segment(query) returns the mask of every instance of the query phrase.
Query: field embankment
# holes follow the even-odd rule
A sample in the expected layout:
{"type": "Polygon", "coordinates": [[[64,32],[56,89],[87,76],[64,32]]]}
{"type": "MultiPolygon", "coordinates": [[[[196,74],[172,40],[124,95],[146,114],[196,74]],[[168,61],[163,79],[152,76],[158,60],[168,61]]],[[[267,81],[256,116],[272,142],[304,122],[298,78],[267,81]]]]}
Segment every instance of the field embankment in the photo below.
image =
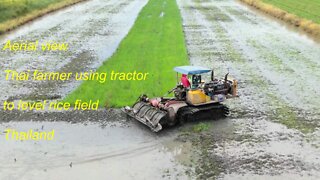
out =
{"type": "Polygon", "coordinates": [[[34,0],[5,0],[0,3],[0,10],[1,14],[0,19],[0,34],[11,30],[36,18],[44,15],[59,9],[87,0],[40,0],[42,1],[34,0]]]}
{"type": "Polygon", "coordinates": [[[150,0],[140,13],[133,27],[111,58],[104,62],[102,66],[96,72],[107,72],[109,75],[111,71],[128,73],[129,72],[140,72],[149,73],[148,78],[142,81],[126,80],[109,80],[104,83],[100,83],[96,81],[85,81],[72,93],[67,96],[65,101],[72,102],[80,98],[85,101],[94,100],[100,100],[100,106],[113,107],[119,107],[133,103],[140,94],[144,93],[153,96],[161,96],[174,87],[176,80],[176,76],[173,70],[174,66],[188,64],[188,59],[182,27],[180,13],[175,0],[150,0]]]}
{"type": "Polygon", "coordinates": [[[317,37],[320,37],[320,0],[309,0],[305,1],[291,0],[278,1],[272,0],[240,0],[246,3],[275,17],[291,24],[302,29],[307,32],[317,37]]]}

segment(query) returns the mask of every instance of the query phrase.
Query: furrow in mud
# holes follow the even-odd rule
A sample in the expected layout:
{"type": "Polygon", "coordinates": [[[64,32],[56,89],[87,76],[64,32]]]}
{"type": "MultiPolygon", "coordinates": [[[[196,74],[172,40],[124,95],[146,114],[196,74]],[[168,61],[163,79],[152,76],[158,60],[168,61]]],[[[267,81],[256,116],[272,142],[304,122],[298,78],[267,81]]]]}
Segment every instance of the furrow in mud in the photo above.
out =
{"type": "MultiPolygon", "coordinates": [[[[228,65],[229,69],[231,67],[234,72],[239,71],[238,74],[245,75],[245,77],[239,77],[240,81],[246,78],[251,78],[253,83],[260,86],[263,84],[264,89],[256,90],[261,96],[266,95],[267,99],[265,103],[270,107],[272,107],[276,105],[278,101],[283,101],[282,104],[288,109],[296,109],[299,111],[304,111],[309,114],[313,113],[316,117],[319,113],[318,107],[319,101],[315,98],[318,94],[316,86],[314,86],[315,82],[311,77],[312,70],[304,74],[297,73],[297,66],[293,70],[290,63],[284,57],[274,54],[266,47],[262,48],[256,44],[248,43],[253,40],[249,38],[245,42],[229,33],[228,30],[233,28],[226,27],[228,23],[224,24],[221,24],[216,22],[210,22],[213,24],[212,28],[217,35],[217,37],[220,41],[220,45],[224,46],[226,51],[225,56],[221,58],[228,60],[239,64],[233,65],[228,65]],[[234,68],[232,67],[247,66],[244,68],[234,68]],[[301,104],[302,102],[304,106],[297,106],[297,104],[301,104]]],[[[206,7],[203,13],[208,20],[214,13],[207,12],[210,8],[206,7]]],[[[222,11],[214,11],[219,13],[220,15],[222,11]]],[[[216,10],[217,6],[213,9],[216,10]]]]}
{"type": "MultiPolygon", "coordinates": [[[[314,71],[318,66],[320,54],[319,45],[306,38],[288,30],[275,22],[254,12],[233,0],[224,1],[178,0],[183,19],[184,28],[191,64],[216,68],[215,72],[221,76],[228,72],[239,80],[239,98],[230,100],[228,104],[231,110],[231,117],[225,121],[231,121],[233,130],[223,126],[212,128],[212,133],[207,133],[199,142],[205,149],[201,154],[212,160],[204,162],[210,165],[200,166],[197,175],[202,178],[214,177],[235,178],[248,177],[252,174],[257,174],[261,177],[268,177],[273,174],[279,177],[289,177],[290,173],[307,177],[317,177],[320,164],[316,156],[319,152],[315,145],[320,138],[313,134],[318,134],[320,111],[318,107],[320,101],[318,87],[316,83],[319,73],[314,71]],[[216,173],[208,173],[203,168],[211,168],[216,166],[216,173]],[[315,139],[311,142],[306,137],[310,136],[315,139]],[[215,140],[205,143],[210,137],[215,140]],[[293,152],[289,149],[296,149],[300,152],[293,152]]],[[[198,138],[191,138],[192,141],[198,138]]]]}

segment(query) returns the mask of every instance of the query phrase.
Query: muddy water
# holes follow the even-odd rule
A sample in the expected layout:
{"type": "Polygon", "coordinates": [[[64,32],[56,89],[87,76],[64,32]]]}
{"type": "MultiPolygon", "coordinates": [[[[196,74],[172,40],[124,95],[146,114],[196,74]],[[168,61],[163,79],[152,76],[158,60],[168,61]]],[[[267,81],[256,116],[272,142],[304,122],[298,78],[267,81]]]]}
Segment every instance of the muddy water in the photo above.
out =
{"type": "Polygon", "coordinates": [[[216,122],[212,123],[211,132],[205,133],[198,137],[191,138],[187,135],[182,135],[182,139],[189,138],[190,141],[204,149],[200,154],[204,157],[200,161],[208,165],[198,164],[196,171],[199,178],[218,177],[229,179],[271,179],[269,178],[319,179],[320,175],[319,143],[320,103],[319,88],[320,70],[320,45],[307,37],[290,30],[269,18],[263,16],[236,1],[230,0],[223,1],[217,0],[178,0],[183,19],[183,23],[191,64],[215,68],[217,76],[222,76],[229,71],[232,76],[239,80],[239,92],[240,98],[228,101],[232,112],[227,124],[221,125],[216,122]]]}
{"type": "Polygon", "coordinates": [[[193,148],[192,143],[177,140],[179,133],[179,129],[173,128],[157,133],[150,132],[150,129],[138,122],[128,118],[118,109],[101,109],[97,111],[89,111],[23,112],[0,112],[1,121],[0,126],[0,143],[2,156],[0,156],[0,179],[88,179],[90,178],[99,179],[187,179],[193,177],[193,166],[190,165],[196,157],[193,153],[190,153],[193,148]],[[7,141],[6,137],[6,129],[13,129],[26,132],[30,130],[37,131],[55,131],[55,136],[53,141],[20,141],[12,140],[11,135],[7,141]]]}
{"type": "MultiPolygon", "coordinates": [[[[9,39],[13,42],[20,41],[39,41],[39,45],[47,42],[68,43],[69,47],[68,51],[50,51],[42,52],[41,50],[28,52],[20,52],[0,51],[0,61],[1,71],[8,69],[15,70],[20,72],[30,70],[37,70],[46,72],[50,71],[67,72],[81,72],[95,69],[101,65],[103,61],[112,55],[120,42],[129,31],[142,7],[147,3],[147,0],[91,0],[45,16],[10,33],[0,37],[0,42],[1,48],[9,39]]],[[[5,72],[0,72],[0,89],[1,93],[0,98],[1,101],[8,99],[49,99],[63,97],[77,86],[81,82],[74,82],[73,80],[66,82],[45,82],[5,81],[5,72]]]]}
{"type": "Polygon", "coordinates": [[[4,123],[0,125],[1,132],[0,137],[1,152],[0,163],[0,179],[40,179],[113,179],[186,179],[184,171],[184,167],[175,162],[176,157],[180,156],[184,150],[177,143],[173,149],[167,144],[169,134],[163,137],[147,131],[138,128],[134,125],[128,123],[124,125],[118,122],[110,123],[102,128],[98,123],[76,124],[72,124],[65,122],[41,122],[37,123],[27,122],[12,122],[10,123],[4,123]],[[31,129],[34,131],[50,131],[55,130],[55,138],[51,141],[21,141],[5,140],[5,135],[3,131],[8,128],[15,129],[18,131],[27,131],[31,129]]]}
{"type": "MultiPolygon", "coordinates": [[[[320,179],[320,161],[319,98],[318,90],[320,46],[307,38],[289,30],[275,22],[258,14],[235,1],[178,0],[180,6],[191,64],[214,67],[217,75],[222,76],[228,71],[239,80],[239,98],[228,102],[232,115],[224,120],[203,122],[209,125],[210,130],[199,133],[192,132],[193,125],[198,123],[190,123],[155,134],[140,124],[128,120],[117,111],[106,110],[79,112],[0,112],[1,122],[0,127],[1,137],[0,179],[119,179],[185,179],[189,178],[210,179],[218,178],[229,179],[320,179]],[[19,141],[7,141],[3,132],[7,128],[14,128],[18,130],[55,130],[55,140],[47,142],[19,141]]],[[[68,52],[54,53],[1,53],[0,59],[1,67],[20,70],[37,69],[52,71],[79,71],[97,68],[113,52],[120,41],[128,31],[139,11],[146,1],[111,1],[94,0],[64,10],[43,18],[0,38],[2,44],[8,39],[21,39],[45,41],[53,40],[69,42],[71,48],[68,52]]],[[[43,83],[36,84],[31,82],[21,83],[4,81],[1,73],[1,91],[0,100],[11,99],[31,99],[60,98],[78,85],[73,82],[54,84],[43,83]]]]}
{"type": "MultiPolygon", "coordinates": [[[[186,179],[185,167],[181,163],[189,163],[187,152],[192,144],[173,140],[177,135],[177,130],[156,134],[140,124],[128,121],[126,117],[122,117],[119,110],[101,110],[96,111],[34,112],[6,111],[0,110],[0,179],[21,179],[122,179],[186,179]],[[55,130],[55,137],[53,141],[22,141],[6,140],[4,130],[10,128],[20,131],[48,131],[55,130]]],[[[115,51],[120,42],[129,31],[142,7],[146,4],[148,0],[91,0],[46,16],[24,26],[1,37],[0,42],[2,47],[7,40],[16,41],[34,41],[39,40],[39,44],[49,42],[64,42],[69,44],[69,50],[65,52],[10,52],[0,51],[0,62],[1,70],[8,69],[20,71],[31,70],[69,72],[80,72],[95,69],[115,51]]],[[[29,82],[4,81],[5,73],[0,72],[0,101],[25,99],[32,100],[59,99],[75,88],[78,84],[72,80],[67,82],[29,82]]]]}

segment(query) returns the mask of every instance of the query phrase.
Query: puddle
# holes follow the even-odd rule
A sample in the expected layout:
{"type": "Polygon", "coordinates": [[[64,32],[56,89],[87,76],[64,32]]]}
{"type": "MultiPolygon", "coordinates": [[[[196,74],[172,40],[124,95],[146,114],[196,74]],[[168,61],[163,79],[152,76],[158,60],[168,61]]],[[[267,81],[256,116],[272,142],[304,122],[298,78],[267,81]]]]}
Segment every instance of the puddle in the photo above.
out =
{"type": "Polygon", "coordinates": [[[115,122],[102,128],[98,123],[76,124],[72,124],[64,122],[13,122],[0,124],[1,134],[0,133],[1,142],[0,175],[0,179],[87,179],[91,178],[98,179],[104,179],[107,177],[111,179],[176,179],[187,178],[184,172],[184,167],[176,162],[176,156],[180,156],[184,148],[176,144],[174,147],[166,145],[168,140],[172,140],[173,136],[169,133],[164,136],[160,136],[156,134],[136,127],[136,124],[129,124],[127,127],[115,122]],[[48,131],[55,130],[55,136],[53,141],[19,141],[5,140],[5,135],[3,131],[8,128],[10,128],[20,131],[27,131],[31,129],[35,131],[48,131]]]}

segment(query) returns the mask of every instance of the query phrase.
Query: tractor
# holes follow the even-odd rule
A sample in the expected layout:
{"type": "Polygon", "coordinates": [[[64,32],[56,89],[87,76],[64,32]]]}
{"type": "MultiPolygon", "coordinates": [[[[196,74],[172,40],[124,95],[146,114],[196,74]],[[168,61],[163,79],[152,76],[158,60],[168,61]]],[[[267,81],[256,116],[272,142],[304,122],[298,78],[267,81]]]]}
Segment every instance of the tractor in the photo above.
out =
{"type": "Polygon", "coordinates": [[[228,78],[228,72],[223,79],[216,79],[214,76],[214,70],[197,66],[180,66],[173,69],[177,72],[177,83],[176,87],[169,91],[167,94],[174,93],[174,97],[160,97],[150,98],[146,95],[141,95],[137,100],[132,107],[127,106],[122,108],[122,111],[129,116],[139,121],[149,127],[152,131],[157,132],[161,130],[165,126],[172,126],[178,123],[182,123],[188,121],[206,119],[213,119],[225,117],[229,115],[229,108],[222,104],[227,99],[237,97],[237,80],[228,78]],[[205,73],[211,73],[211,77],[209,82],[204,82],[202,75],[205,73]],[[183,75],[179,81],[179,74],[183,75]]]}

